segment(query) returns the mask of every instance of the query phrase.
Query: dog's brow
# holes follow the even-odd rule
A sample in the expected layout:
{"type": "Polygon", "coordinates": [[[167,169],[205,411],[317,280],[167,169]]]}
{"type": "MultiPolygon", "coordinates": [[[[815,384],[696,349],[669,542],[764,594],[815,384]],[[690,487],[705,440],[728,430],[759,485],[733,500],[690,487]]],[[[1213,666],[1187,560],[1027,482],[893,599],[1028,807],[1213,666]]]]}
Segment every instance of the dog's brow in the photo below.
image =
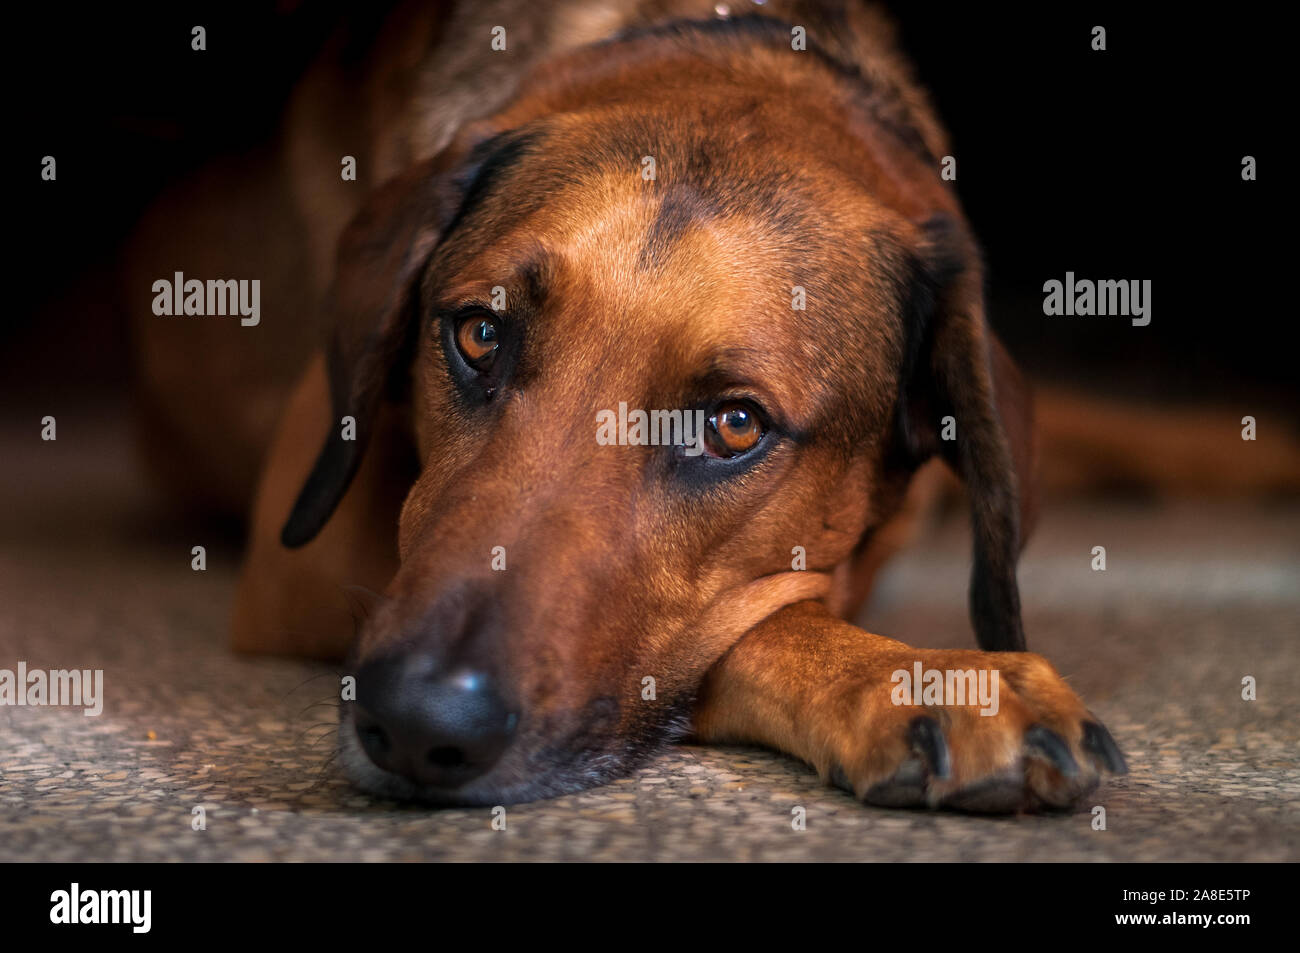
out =
{"type": "Polygon", "coordinates": [[[794,408],[790,399],[780,386],[782,379],[770,353],[741,345],[733,345],[714,352],[703,369],[694,376],[691,383],[692,389],[702,395],[712,396],[723,391],[736,390],[751,392],[782,425],[796,427],[801,421],[791,419],[794,408]]]}
{"type": "Polygon", "coordinates": [[[538,309],[548,296],[557,272],[558,258],[553,252],[540,246],[531,249],[521,255],[519,260],[506,274],[477,280],[472,283],[450,289],[442,299],[441,309],[446,311],[468,306],[483,306],[492,296],[492,288],[499,286],[506,290],[506,308],[513,311],[525,313],[538,309]]]}
{"type": "Polygon", "coordinates": [[[533,306],[539,305],[546,298],[556,272],[556,257],[550,252],[542,248],[533,252],[519,268],[517,274],[517,280],[525,296],[533,306]]]}
{"type": "Polygon", "coordinates": [[[657,266],[668,256],[674,243],[679,240],[684,232],[693,226],[720,216],[722,210],[716,200],[710,198],[700,190],[684,183],[669,186],[660,202],[654,219],[646,234],[638,256],[637,268],[643,270],[657,266]]]}

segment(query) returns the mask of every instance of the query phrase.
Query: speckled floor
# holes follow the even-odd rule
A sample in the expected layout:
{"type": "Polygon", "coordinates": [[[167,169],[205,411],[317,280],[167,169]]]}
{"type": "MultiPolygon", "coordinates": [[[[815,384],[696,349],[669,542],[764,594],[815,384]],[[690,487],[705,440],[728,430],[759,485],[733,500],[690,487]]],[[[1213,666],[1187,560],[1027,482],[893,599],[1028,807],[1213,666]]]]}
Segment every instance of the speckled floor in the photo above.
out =
{"type": "MultiPolygon", "coordinates": [[[[996,819],[866,808],[826,787],[798,762],[758,750],[685,747],[669,750],[630,779],[582,794],[508,808],[506,831],[493,831],[488,810],[418,810],[360,796],[329,771],[332,683],[326,666],[233,657],[222,644],[237,552],[214,545],[204,574],[191,571],[189,548],[203,540],[160,521],[132,471],[121,429],[105,421],[61,419],[58,444],[41,444],[28,420],[3,428],[0,504],[0,667],[103,668],[106,697],[103,715],[92,719],[72,709],[0,707],[0,860],[1153,860],[1300,860],[1300,506],[1072,506],[1049,511],[1026,556],[1021,575],[1030,645],[1049,656],[1108,724],[1128,756],[1132,774],[1106,784],[1074,815],[996,819]],[[1090,571],[1090,549],[1107,546],[1108,572],[1090,571]],[[1246,674],[1258,680],[1258,701],[1242,701],[1240,683],[1246,674]],[[1092,806],[1105,807],[1107,830],[1092,829],[1092,806]],[[806,809],[806,830],[791,829],[795,806],[806,809]],[[207,830],[192,830],[195,807],[203,807],[207,830]]],[[[948,520],[890,569],[868,617],[875,629],[923,645],[972,645],[964,609],[965,535],[961,520],[948,520]]]]}

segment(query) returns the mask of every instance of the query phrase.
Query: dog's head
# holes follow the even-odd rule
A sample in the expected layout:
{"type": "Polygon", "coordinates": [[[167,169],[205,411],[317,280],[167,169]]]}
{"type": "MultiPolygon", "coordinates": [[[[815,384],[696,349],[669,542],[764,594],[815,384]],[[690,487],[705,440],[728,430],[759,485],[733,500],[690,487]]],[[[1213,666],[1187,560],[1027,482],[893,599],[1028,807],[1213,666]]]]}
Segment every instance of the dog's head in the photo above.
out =
{"type": "Polygon", "coordinates": [[[980,264],[931,157],[906,137],[834,100],[848,81],[826,65],[799,65],[779,92],[761,88],[724,53],[661,49],[649,57],[637,44],[586,51],[536,81],[524,99],[375,194],[341,241],[333,298],[336,324],[328,355],[335,427],[283,531],[287,546],[311,539],[348,488],[381,401],[404,402],[421,467],[396,527],[402,567],[354,647],[359,696],[342,720],[345,764],[362,785],[394,795],[492,804],[571,790],[611,776],[683,724],[704,671],[747,630],[781,607],[828,594],[832,574],[895,507],[914,469],[941,452],[971,488],[976,544],[971,606],[982,645],[1022,646],[1014,570],[1019,543],[1015,447],[1025,444],[1019,399],[996,378],[1003,361],[982,319],[980,264]],[[354,418],[355,439],[336,424],[354,418]]]}

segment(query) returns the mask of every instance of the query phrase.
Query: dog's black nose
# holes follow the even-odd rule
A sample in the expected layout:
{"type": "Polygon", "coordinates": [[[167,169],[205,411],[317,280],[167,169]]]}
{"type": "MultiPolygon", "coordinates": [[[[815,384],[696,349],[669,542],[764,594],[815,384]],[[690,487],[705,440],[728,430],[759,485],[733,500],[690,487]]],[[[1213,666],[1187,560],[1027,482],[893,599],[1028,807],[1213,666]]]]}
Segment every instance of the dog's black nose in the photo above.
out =
{"type": "Polygon", "coordinates": [[[363,748],[375,765],[424,785],[451,789],[487,771],[501,756],[513,735],[518,716],[508,708],[489,672],[465,668],[441,671],[432,657],[418,651],[382,657],[364,664],[357,673],[356,733],[363,748]]]}

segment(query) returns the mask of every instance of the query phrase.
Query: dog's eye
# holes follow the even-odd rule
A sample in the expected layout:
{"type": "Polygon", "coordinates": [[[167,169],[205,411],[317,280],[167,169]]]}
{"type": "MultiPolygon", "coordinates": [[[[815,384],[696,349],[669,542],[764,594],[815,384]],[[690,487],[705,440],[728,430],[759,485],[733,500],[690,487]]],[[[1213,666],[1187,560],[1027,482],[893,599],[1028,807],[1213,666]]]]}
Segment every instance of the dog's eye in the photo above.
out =
{"type": "Polygon", "coordinates": [[[487,315],[474,315],[461,321],[457,327],[455,336],[457,345],[465,362],[480,372],[486,372],[491,366],[498,350],[499,340],[499,329],[493,318],[487,315]]]}
{"type": "Polygon", "coordinates": [[[727,458],[742,454],[754,448],[763,435],[764,429],[755,406],[746,401],[729,401],[719,406],[709,419],[706,434],[706,446],[711,456],[727,458]]]}

